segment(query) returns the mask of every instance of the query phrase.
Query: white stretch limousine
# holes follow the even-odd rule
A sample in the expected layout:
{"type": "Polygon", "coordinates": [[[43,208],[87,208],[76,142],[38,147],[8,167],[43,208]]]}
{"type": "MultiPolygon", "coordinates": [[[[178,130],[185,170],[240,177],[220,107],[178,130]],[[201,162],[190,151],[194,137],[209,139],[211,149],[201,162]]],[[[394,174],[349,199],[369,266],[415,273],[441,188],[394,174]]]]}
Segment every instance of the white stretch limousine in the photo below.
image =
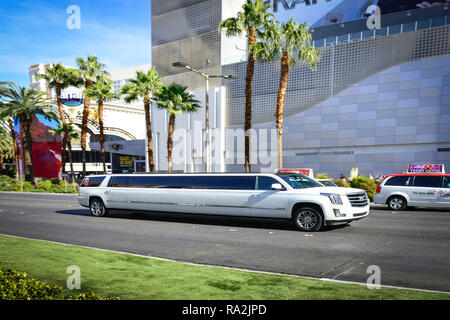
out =
{"type": "Polygon", "coordinates": [[[89,176],[83,180],[77,199],[81,205],[89,208],[93,216],[105,216],[109,209],[155,211],[255,217],[289,219],[302,231],[316,231],[327,225],[348,223],[366,217],[369,213],[369,200],[364,190],[338,187],[326,187],[312,179],[301,174],[292,173],[273,174],[145,174],[89,176]]]}

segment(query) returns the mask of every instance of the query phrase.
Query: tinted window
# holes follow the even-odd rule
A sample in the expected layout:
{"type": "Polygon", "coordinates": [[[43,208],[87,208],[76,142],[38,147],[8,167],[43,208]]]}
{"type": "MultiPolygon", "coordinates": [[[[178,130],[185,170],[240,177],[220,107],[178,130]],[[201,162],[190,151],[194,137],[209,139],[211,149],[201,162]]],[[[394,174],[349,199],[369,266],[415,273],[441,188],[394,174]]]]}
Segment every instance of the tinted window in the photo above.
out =
{"type": "Polygon", "coordinates": [[[259,190],[271,190],[272,184],[279,183],[278,181],[271,177],[262,176],[258,176],[260,177],[257,177],[257,182],[256,189],[259,190]]]}
{"type": "Polygon", "coordinates": [[[301,174],[294,174],[296,175],[281,176],[282,179],[289,183],[289,185],[295,189],[309,188],[316,187],[324,187],[323,185],[316,181],[301,174]]]}
{"type": "Polygon", "coordinates": [[[412,186],[414,178],[414,176],[394,176],[387,180],[384,185],[403,186],[412,186]]]}
{"type": "Polygon", "coordinates": [[[110,181],[109,183],[109,187],[128,187],[128,184],[129,176],[113,176],[110,181]]]}
{"type": "Polygon", "coordinates": [[[445,188],[450,188],[450,177],[443,177],[443,185],[441,185],[445,188]]]}
{"type": "Polygon", "coordinates": [[[129,182],[129,187],[144,188],[174,188],[197,189],[221,189],[254,190],[256,177],[252,176],[193,176],[150,176],[131,176],[129,182]]]}
{"type": "Polygon", "coordinates": [[[98,187],[103,181],[105,177],[103,176],[99,177],[87,177],[85,178],[80,186],[81,187],[98,187]]]}
{"type": "Polygon", "coordinates": [[[419,187],[442,187],[441,176],[417,176],[415,177],[414,186],[419,187]]]}

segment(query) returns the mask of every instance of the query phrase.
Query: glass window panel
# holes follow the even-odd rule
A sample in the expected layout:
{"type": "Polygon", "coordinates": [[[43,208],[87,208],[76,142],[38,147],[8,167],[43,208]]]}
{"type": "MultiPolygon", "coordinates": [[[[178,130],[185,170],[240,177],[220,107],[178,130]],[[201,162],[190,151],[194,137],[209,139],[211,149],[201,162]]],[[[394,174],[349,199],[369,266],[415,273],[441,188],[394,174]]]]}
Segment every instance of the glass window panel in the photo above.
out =
{"type": "Polygon", "coordinates": [[[414,176],[395,176],[386,181],[384,185],[401,186],[411,186],[413,181],[414,176]]]}
{"type": "Polygon", "coordinates": [[[366,31],[365,31],[362,33],[363,39],[370,39],[374,37],[374,30],[368,30],[366,31]]]}
{"type": "Polygon", "coordinates": [[[430,27],[430,19],[426,19],[428,20],[423,20],[417,21],[417,30],[420,30],[425,29],[430,27]]]}
{"type": "Polygon", "coordinates": [[[437,187],[435,188],[441,187],[441,176],[417,176],[415,177],[414,186],[417,187],[437,187]]]}
{"type": "Polygon", "coordinates": [[[414,25],[417,23],[413,22],[409,22],[411,23],[407,23],[403,24],[403,28],[402,32],[407,32],[414,31],[416,26],[414,25]]]}
{"type": "Polygon", "coordinates": [[[376,29],[375,31],[375,35],[376,37],[381,36],[386,36],[387,34],[387,28],[385,27],[386,28],[376,29]]]}
{"type": "Polygon", "coordinates": [[[442,17],[436,17],[431,19],[431,27],[436,27],[445,25],[445,16],[440,16],[442,17]]]}
{"type": "Polygon", "coordinates": [[[350,41],[358,41],[362,39],[362,35],[361,32],[356,33],[350,34],[350,41]]]}
{"type": "Polygon", "coordinates": [[[337,40],[339,44],[340,43],[347,43],[349,38],[349,35],[347,34],[343,35],[339,35],[337,40]]]}
{"type": "Polygon", "coordinates": [[[401,25],[395,25],[393,26],[389,26],[389,32],[388,30],[389,35],[393,34],[397,34],[401,32],[401,25]]]}
{"type": "Polygon", "coordinates": [[[278,181],[273,178],[264,176],[259,176],[257,179],[257,184],[256,189],[259,190],[271,190],[272,184],[279,183],[278,181]]]}

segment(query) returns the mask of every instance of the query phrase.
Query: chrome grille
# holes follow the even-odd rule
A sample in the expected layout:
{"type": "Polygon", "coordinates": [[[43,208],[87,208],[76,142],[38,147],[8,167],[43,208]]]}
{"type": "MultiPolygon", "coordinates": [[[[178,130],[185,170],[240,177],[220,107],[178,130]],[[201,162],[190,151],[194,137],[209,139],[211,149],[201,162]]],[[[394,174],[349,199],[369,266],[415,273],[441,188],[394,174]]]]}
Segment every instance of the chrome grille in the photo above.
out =
{"type": "Polygon", "coordinates": [[[354,207],[362,207],[366,206],[369,202],[367,195],[365,192],[358,192],[360,193],[355,193],[347,194],[347,198],[349,199],[350,204],[354,207]]]}

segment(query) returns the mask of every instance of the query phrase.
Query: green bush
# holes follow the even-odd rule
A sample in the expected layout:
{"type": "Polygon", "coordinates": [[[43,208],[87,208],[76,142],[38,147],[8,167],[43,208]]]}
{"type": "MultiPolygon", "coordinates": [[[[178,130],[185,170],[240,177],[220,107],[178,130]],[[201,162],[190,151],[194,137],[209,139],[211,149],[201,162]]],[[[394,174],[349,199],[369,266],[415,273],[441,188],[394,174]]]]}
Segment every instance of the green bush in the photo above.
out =
{"type": "Polygon", "coordinates": [[[61,298],[62,287],[55,284],[49,284],[29,277],[25,272],[17,271],[11,269],[3,270],[0,265],[0,300],[110,300],[110,298],[96,295],[94,292],[82,293],[75,295],[67,295],[61,298]]]}
{"type": "Polygon", "coordinates": [[[36,188],[38,189],[42,189],[46,191],[50,191],[52,189],[53,185],[52,181],[50,180],[44,180],[38,179],[36,183],[36,188]]]}
{"type": "Polygon", "coordinates": [[[54,300],[61,293],[61,287],[54,285],[50,285],[32,278],[29,278],[25,272],[20,272],[9,269],[5,271],[0,268],[0,300],[54,300]]]}
{"type": "Polygon", "coordinates": [[[362,176],[358,176],[350,181],[350,183],[351,187],[365,190],[370,200],[373,201],[373,197],[376,192],[377,186],[378,185],[376,181],[377,180],[372,179],[362,176]]]}
{"type": "Polygon", "coordinates": [[[350,183],[347,181],[343,179],[336,179],[338,180],[334,180],[335,184],[340,187],[351,187],[350,183]]]}
{"type": "Polygon", "coordinates": [[[3,174],[0,178],[0,191],[32,192],[60,193],[78,193],[78,188],[77,184],[73,185],[67,181],[65,186],[64,180],[60,181],[54,178],[45,180],[40,178],[36,180],[36,185],[34,186],[31,182],[27,181],[19,181],[3,174]]]}
{"type": "Polygon", "coordinates": [[[315,175],[315,179],[330,179],[327,174],[323,173],[319,173],[315,175]]]}

